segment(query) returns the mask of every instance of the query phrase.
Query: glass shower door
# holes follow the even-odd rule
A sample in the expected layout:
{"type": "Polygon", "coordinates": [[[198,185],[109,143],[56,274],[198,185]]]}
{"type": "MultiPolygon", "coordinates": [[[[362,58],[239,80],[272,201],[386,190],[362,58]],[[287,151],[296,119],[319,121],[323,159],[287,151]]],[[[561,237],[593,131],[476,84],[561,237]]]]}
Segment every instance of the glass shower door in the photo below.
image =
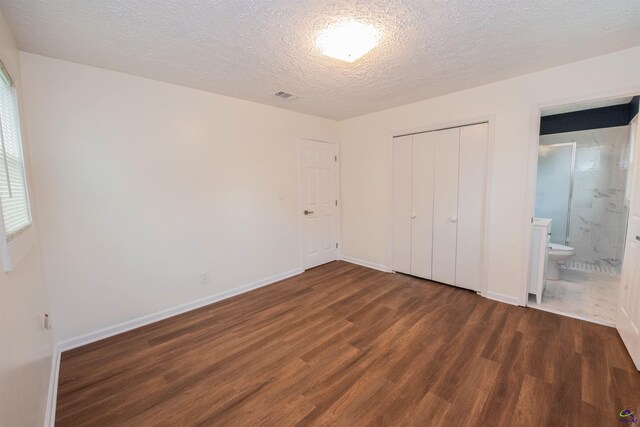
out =
{"type": "Polygon", "coordinates": [[[538,157],[535,216],[542,218],[551,218],[551,242],[564,245],[568,244],[571,208],[571,202],[575,162],[576,143],[565,143],[550,145],[540,145],[538,151],[538,157]]]}

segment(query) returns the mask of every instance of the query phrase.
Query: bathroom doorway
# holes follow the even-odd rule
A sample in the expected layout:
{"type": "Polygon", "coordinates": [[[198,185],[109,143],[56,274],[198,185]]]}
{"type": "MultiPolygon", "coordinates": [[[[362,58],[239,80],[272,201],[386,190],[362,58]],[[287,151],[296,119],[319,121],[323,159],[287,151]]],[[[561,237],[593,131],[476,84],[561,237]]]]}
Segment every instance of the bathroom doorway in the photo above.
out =
{"type": "Polygon", "coordinates": [[[535,206],[527,306],[608,325],[614,326],[618,307],[621,269],[625,246],[629,208],[632,163],[638,115],[639,96],[628,96],[544,109],[541,110],[537,158],[535,206]]]}

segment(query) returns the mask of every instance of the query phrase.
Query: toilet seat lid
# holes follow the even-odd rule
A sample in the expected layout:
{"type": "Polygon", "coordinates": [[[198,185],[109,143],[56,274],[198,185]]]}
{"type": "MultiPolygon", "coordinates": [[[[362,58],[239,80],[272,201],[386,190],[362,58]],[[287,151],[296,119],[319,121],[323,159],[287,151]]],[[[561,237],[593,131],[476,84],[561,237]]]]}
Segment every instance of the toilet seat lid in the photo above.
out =
{"type": "Polygon", "coordinates": [[[556,251],[565,251],[569,252],[570,251],[574,251],[574,248],[567,246],[559,244],[554,243],[550,243],[549,246],[550,249],[556,251]]]}

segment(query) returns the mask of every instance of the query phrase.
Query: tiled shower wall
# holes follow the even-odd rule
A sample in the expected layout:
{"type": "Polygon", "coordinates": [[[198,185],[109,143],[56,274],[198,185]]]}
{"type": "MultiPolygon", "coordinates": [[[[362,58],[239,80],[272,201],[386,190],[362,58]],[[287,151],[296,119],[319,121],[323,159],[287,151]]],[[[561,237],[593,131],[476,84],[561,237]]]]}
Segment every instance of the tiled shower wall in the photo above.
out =
{"type": "Polygon", "coordinates": [[[540,144],[545,145],[572,142],[576,142],[576,162],[571,215],[571,221],[568,244],[576,249],[575,261],[609,265],[619,269],[623,254],[628,211],[624,204],[624,192],[628,166],[629,130],[628,126],[546,135],[540,137],[540,144]]]}

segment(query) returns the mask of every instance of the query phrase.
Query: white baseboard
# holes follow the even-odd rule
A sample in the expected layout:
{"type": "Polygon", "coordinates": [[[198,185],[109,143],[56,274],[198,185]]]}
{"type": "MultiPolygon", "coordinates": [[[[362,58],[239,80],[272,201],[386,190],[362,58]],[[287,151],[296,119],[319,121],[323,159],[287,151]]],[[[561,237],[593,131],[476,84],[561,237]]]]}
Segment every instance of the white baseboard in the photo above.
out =
{"type": "Polygon", "coordinates": [[[491,291],[487,291],[486,296],[489,299],[513,305],[520,305],[520,303],[519,298],[504,294],[491,291]]]}
{"type": "Polygon", "coordinates": [[[45,413],[44,427],[53,427],[55,424],[55,418],[57,398],[58,380],[59,373],[61,352],[58,346],[56,345],[53,350],[52,359],[47,402],[45,413]]]}
{"type": "Polygon", "coordinates": [[[303,273],[303,269],[298,268],[287,272],[276,275],[242,286],[197,300],[124,322],[92,332],[58,342],[58,348],[60,352],[66,351],[75,348],[125,332],[189,311],[247,292],[294,276],[303,273]]]}
{"type": "Polygon", "coordinates": [[[390,272],[390,270],[387,266],[359,259],[341,255],[339,259],[353,264],[354,264],[385,272],[390,272]]]}

